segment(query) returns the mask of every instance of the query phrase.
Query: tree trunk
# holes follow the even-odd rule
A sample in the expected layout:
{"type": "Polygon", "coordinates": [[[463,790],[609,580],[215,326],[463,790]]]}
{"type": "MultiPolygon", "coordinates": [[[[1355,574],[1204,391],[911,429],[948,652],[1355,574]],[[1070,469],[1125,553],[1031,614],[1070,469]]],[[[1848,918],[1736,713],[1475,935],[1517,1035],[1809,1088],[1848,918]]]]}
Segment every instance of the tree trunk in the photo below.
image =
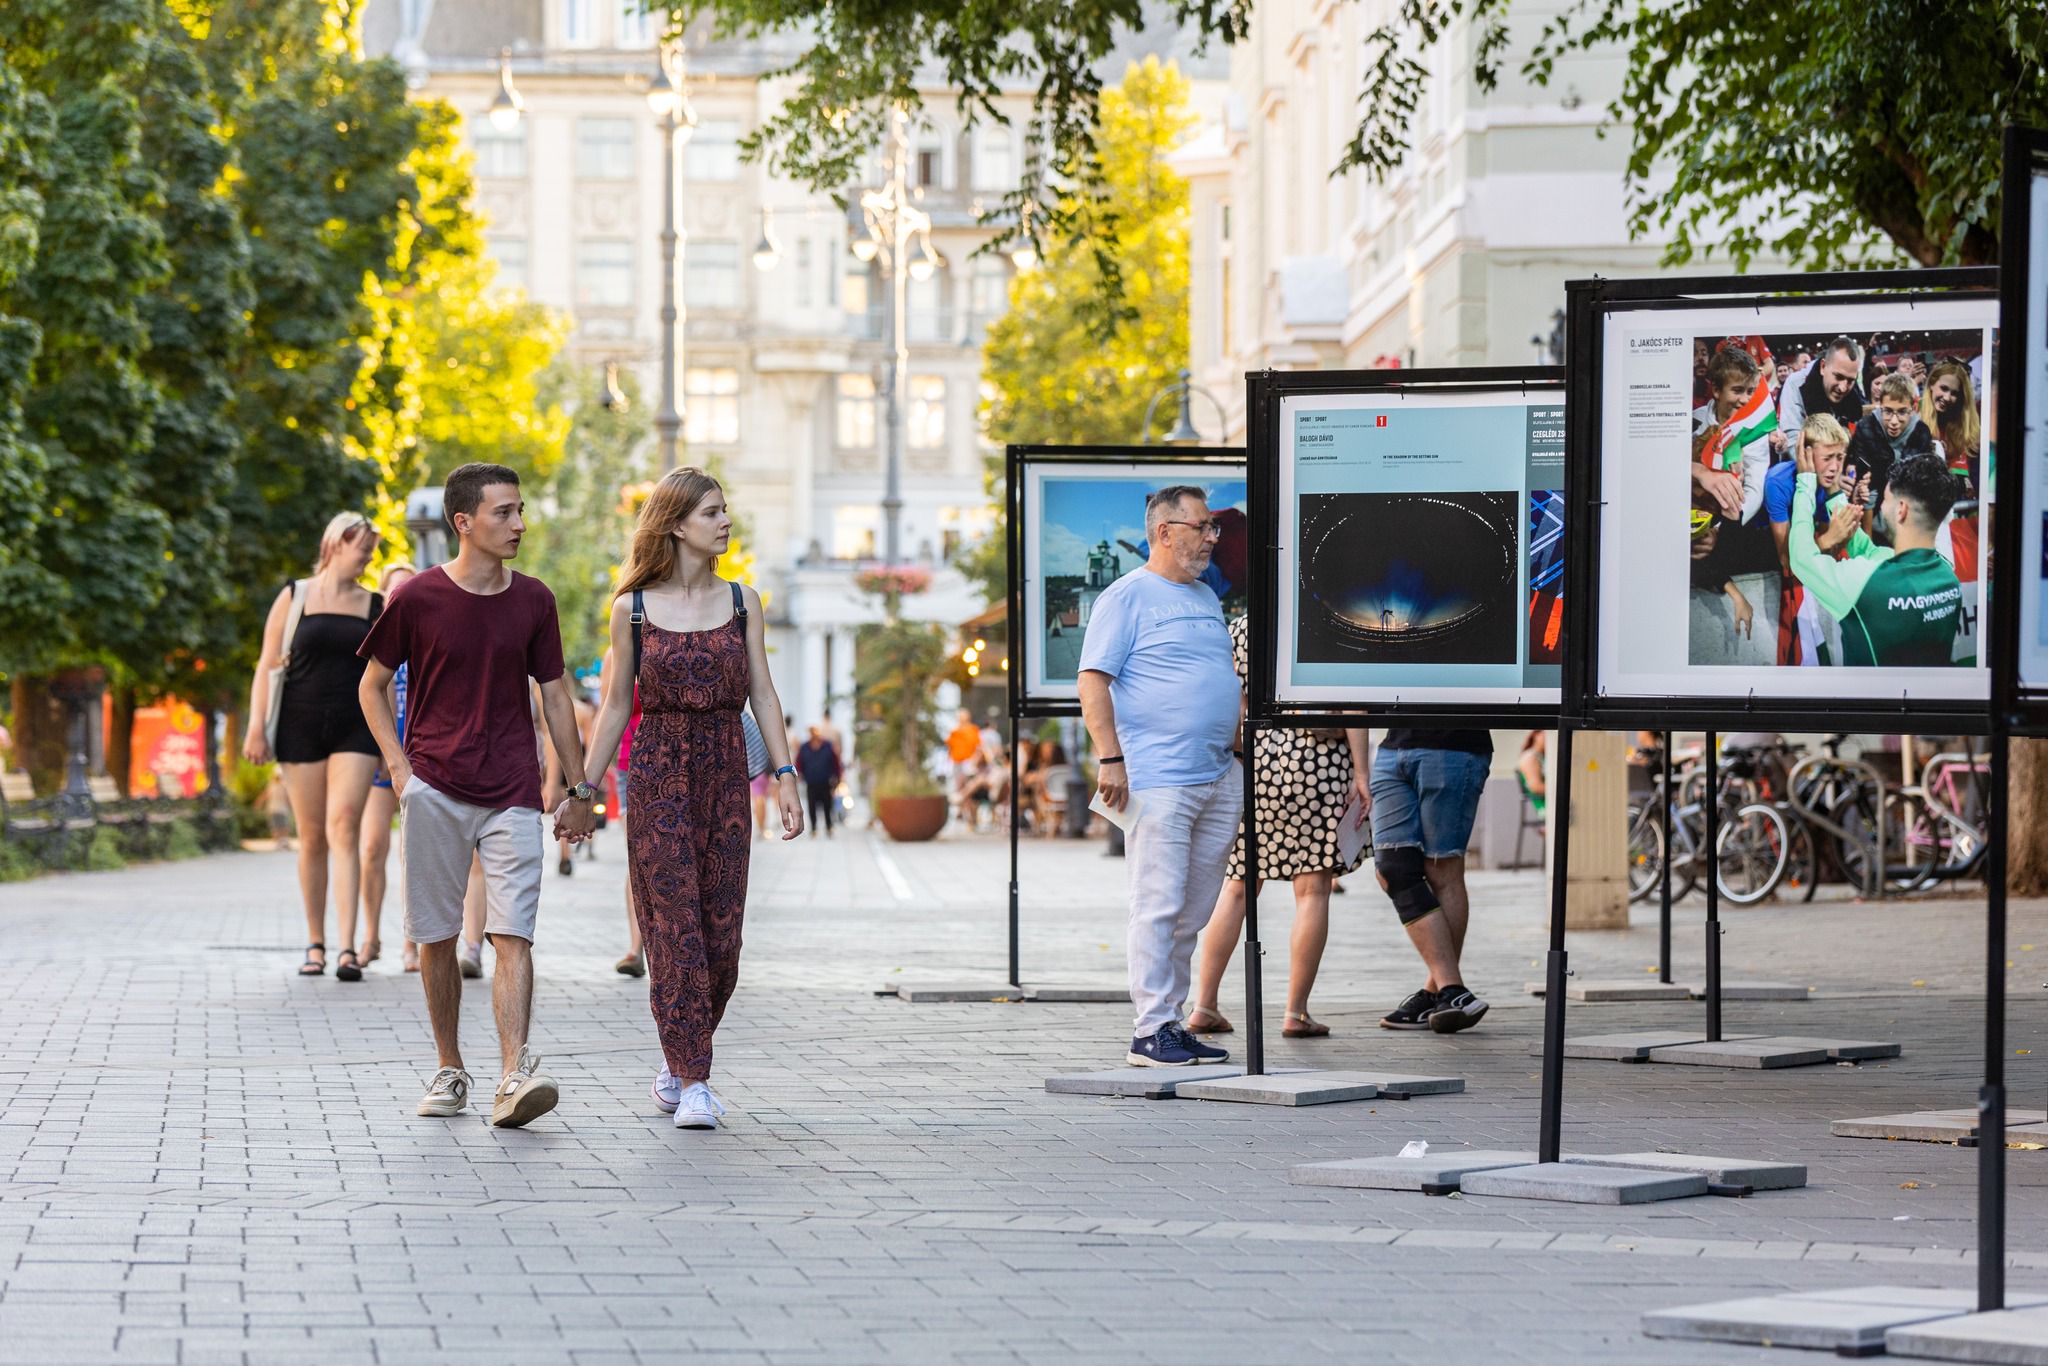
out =
{"type": "Polygon", "coordinates": [[[65,705],[51,694],[48,677],[18,675],[12,680],[11,703],[14,716],[15,766],[29,773],[38,796],[53,796],[62,788],[68,755],[68,719],[65,705]]]}
{"type": "Polygon", "coordinates": [[[2008,843],[2008,889],[2012,896],[2040,896],[2048,893],[2048,740],[2014,738],[2010,743],[2010,814],[2007,821],[2008,843]]]}
{"type": "Polygon", "coordinates": [[[134,797],[130,784],[132,765],[132,733],[137,693],[133,686],[124,684],[111,689],[110,727],[103,743],[105,769],[125,796],[134,797]]]}

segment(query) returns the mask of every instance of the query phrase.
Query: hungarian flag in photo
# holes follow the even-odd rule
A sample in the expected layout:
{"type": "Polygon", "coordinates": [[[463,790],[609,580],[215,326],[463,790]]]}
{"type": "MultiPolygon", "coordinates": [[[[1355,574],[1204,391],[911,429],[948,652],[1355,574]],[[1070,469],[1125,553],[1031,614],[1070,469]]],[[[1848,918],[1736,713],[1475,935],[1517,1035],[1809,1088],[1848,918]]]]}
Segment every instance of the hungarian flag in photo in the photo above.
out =
{"type": "Polygon", "coordinates": [[[1767,385],[1759,382],[1749,399],[1724,421],[1701,451],[1701,462],[1716,470],[1733,470],[1740,466],[1741,451],[1750,443],[1778,429],[1777,412],[1767,385]]]}

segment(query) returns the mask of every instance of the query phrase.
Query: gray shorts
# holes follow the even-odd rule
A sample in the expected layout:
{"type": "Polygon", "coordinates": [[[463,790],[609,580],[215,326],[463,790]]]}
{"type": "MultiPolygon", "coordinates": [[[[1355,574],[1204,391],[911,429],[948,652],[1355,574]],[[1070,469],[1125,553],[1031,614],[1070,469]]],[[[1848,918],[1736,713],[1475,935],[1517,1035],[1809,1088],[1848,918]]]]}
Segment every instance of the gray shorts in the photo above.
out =
{"type": "Polygon", "coordinates": [[[473,855],[480,860],[487,903],[486,933],[514,936],[531,942],[534,938],[544,862],[544,846],[540,812],[525,808],[492,809],[466,804],[437,792],[413,775],[400,795],[399,843],[407,936],[417,943],[434,944],[454,938],[461,932],[465,894],[473,855]]]}

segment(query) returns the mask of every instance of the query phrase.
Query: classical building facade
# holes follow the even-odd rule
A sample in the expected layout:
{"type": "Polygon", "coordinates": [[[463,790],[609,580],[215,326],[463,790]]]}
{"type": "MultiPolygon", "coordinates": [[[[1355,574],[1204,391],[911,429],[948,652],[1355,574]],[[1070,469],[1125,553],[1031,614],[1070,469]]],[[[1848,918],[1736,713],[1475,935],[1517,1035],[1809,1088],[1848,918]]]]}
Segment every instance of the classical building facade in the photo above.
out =
{"type": "Polygon", "coordinates": [[[1231,439],[1243,436],[1244,373],[1264,369],[1501,365],[1546,363],[1554,331],[1560,344],[1566,280],[1658,274],[1662,240],[1630,237],[1622,194],[1627,132],[1596,133],[1622,73],[1618,55],[1565,57],[1548,86],[1533,86],[1517,74],[1551,6],[1517,7],[1497,89],[1483,92],[1471,74],[1474,34],[1461,24],[1429,53],[1430,80],[1411,127],[1412,151],[1395,178],[1378,186],[1357,172],[1331,177],[1356,124],[1368,34],[1394,18],[1395,0],[1260,0],[1249,39],[1229,49],[1228,96],[1176,161],[1191,182],[1191,354],[1195,376],[1224,406],[1231,439]]]}

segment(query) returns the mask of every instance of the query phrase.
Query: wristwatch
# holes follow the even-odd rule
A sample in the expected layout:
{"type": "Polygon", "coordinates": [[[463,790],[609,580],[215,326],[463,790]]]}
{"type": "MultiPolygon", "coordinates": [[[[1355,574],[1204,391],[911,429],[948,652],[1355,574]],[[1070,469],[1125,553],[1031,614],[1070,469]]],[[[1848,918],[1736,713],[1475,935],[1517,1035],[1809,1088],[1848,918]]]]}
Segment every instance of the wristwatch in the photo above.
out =
{"type": "Polygon", "coordinates": [[[581,781],[567,788],[567,796],[570,800],[580,802],[593,802],[597,794],[595,787],[587,781],[581,781]]]}
{"type": "Polygon", "coordinates": [[[797,771],[793,765],[786,764],[775,770],[774,777],[779,780],[780,777],[786,775],[796,775],[797,771]]]}

